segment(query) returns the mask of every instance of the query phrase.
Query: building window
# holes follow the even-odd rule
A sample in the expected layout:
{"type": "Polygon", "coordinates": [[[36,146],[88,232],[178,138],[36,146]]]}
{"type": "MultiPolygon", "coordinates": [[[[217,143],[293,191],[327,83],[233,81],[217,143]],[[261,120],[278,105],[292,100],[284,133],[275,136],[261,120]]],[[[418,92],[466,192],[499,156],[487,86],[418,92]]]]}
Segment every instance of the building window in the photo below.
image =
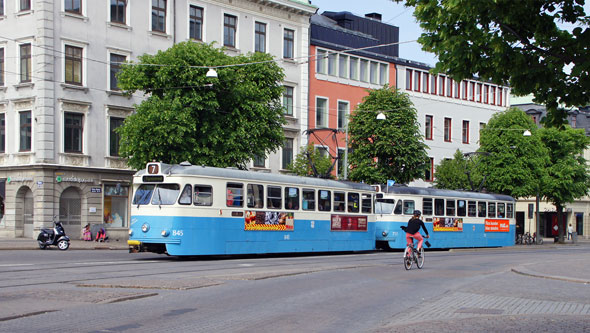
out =
{"type": "Polygon", "coordinates": [[[65,82],[71,84],[82,85],[82,48],[71,46],[65,45],[65,82]]]}
{"type": "Polygon", "coordinates": [[[31,111],[23,111],[19,113],[20,119],[20,140],[19,151],[31,151],[32,135],[31,111]]]}
{"type": "Polygon", "coordinates": [[[237,21],[237,17],[232,15],[224,14],[224,46],[226,46],[234,48],[236,47],[236,39],[237,21]]]}
{"type": "Polygon", "coordinates": [[[470,82],[469,89],[469,100],[474,101],[475,99],[475,84],[474,82],[470,82]]]}
{"type": "Polygon", "coordinates": [[[460,98],[460,82],[458,82],[454,81],[454,97],[458,99],[460,98]]]}
{"type": "Polygon", "coordinates": [[[349,102],[343,101],[339,101],[338,104],[338,129],[343,129],[346,127],[347,123],[347,118],[349,111],[349,102]]]}
{"type": "Polygon", "coordinates": [[[498,101],[497,105],[501,106],[503,105],[502,102],[502,90],[503,90],[500,86],[498,89],[497,97],[497,101],[498,101]]]}
{"type": "Polygon", "coordinates": [[[20,0],[19,3],[19,10],[22,11],[26,11],[31,10],[31,0],[20,0]]]}
{"type": "Polygon", "coordinates": [[[120,184],[104,185],[104,222],[110,227],[120,228],[127,226],[128,197],[129,191],[129,186],[123,186],[120,184]]]}
{"type": "Polygon", "coordinates": [[[487,104],[489,103],[489,87],[490,86],[486,85],[484,87],[484,103],[487,104]]]}
{"type": "Polygon", "coordinates": [[[294,57],[294,30],[286,29],[284,29],[284,34],[283,57],[287,59],[293,59],[294,57]]]}
{"type": "Polygon", "coordinates": [[[328,55],[328,75],[330,75],[335,76],[336,74],[337,67],[336,66],[337,58],[337,54],[335,53],[329,52],[328,55]]]}
{"type": "Polygon", "coordinates": [[[427,93],[428,93],[429,85],[429,74],[423,72],[422,75],[422,92],[427,93]]]}
{"type": "Polygon", "coordinates": [[[290,116],[294,116],[293,110],[294,112],[294,87],[284,86],[285,92],[284,90],[283,99],[283,106],[285,109],[285,114],[290,116]]]}
{"type": "Polygon", "coordinates": [[[263,156],[255,155],[253,159],[253,166],[256,167],[265,168],[265,156],[263,156]]]}
{"type": "Polygon", "coordinates": [[[65,112],[64,117],[64,152],[81,153],[82,151],[83,116],[82,114],[65,112]]]}
{"type": "Polygon", "coordinates": [[[462,125],[462,143],[467,144],[469,143],[469,121],[465,120],[463,120],[462,125]]]}
{"type": "Polygon", "coordinates": [[[198,7],[190,4],[189,11],[189,38],[196,40],[202,41],[203,17],[203,8],[198,7]]]}
{"type": "Polygon", "coordinates": [[[20,82],[23,83],[31,82],[31,44],[24,44],[20,46],[20,82]]]}
{"type": "Polygon", "coordinates": [[[111,2],[110,8],[111,22],[115,23],[126,24],[126,10],[127,0],[110,0],[111,2]]]}
{"type": "Polygon", "coordinates": [[[5,153],[6,150],[5,149],[6,131],[5,124],[5,113],[1,113],[3,114],[0,114],[0,153],[5,153]]]}
{"type": "Polygon", "coordinates": [[[68,12],[82,15],[81,0],[65,0],[65,11],[68,12]]]}
{"type": "Polygon", "coordinates": [[[266,52],[266,24],[264,23],[259,22],[255,22],[255,52],[259,52],[264,53],[266,52]]]}
{"type": "Polygon", "coordinates": [[[406,69],[406,90],[412,90],[412,70],[410,69],[406,69]]]}
{"type": "Polygon", "coordinates": [[[467,100],[468,88],[468,83],[467,81],[463,81],[462,94],[462,96],[463,100],[467,100]]]}
{"type": "Polygon", "coordinates": [[[444,118],[444,141],[449,142],[451,142],[451,118],[444,118]]]}
{"type": "Polygon", "coordinates": [[[480,83],[478,83],[477,86],[475,99],[477,100],[475,101],[481,103],[482,101],[482,84],[480,83]]]}
{"type": "Polygon", "coordinates": [[[343,78],[348,78],[348,56],[346,55],[341,55],[343,54],[339,55],[339,76],[343,78]]]}
{"type": "Polygon", "coordinates": [[[166,10],[167,0],[152,0],[152,31],[161,32],[166,33],[166,10]]]}
{"type": "Polygon", "coordinates": [[[282,151],[282,169],[286,169],[292,164],[293,160],[293,139],[291,138],[287,138],[284,143],[284,145],[282,151]]]}
{"type": "Polygon", "coordinates": [[[375,62],[370,62],[370,82],[373,84],[378,84],[378,66],[379,64],[375,62]]]}
{"type": "Polygon", "coordinates": [[[388,65],[384,64],[380,64],[380,79],[379,83],[380,85],[384,85],[387,84],[388,80],[387,71],[388,73],[388,65]]]}
{"type": "Polygon", "coordinates": [[[316,53],[316,72],[322,74],[326,74],[326,61],[327,63],[326,56],[326,51],[322,50],[317,50],[316,53]]]}
{"type": "Polygon", "coordinates": [[[490,103],[493,105],[495,105],[496,101],[496,87],[494,86],[492,86],[491,89],[490,97],[491,99],[490,103]]]}
{"type": "Polygon", "coordinates": [[[436,76],[431,74],[430,77],[430,93],[432,94],[436,94],[436,85],[437,81],[436,80],[436,76]]]}
{"type": "Polygon", "coordinates": [[[419,71],[414,71],[414,80],[413,84],[415,92],[416,91],[420,91],[420,87],[421,83],[420,81],[421,77],[421,72],[419,71]]]}
{"type": "Polygon", "coordinates": [[[434,158],[430,157],[428,162],[426,171],[425,172],[425,176],[424,180],[428,182],[429,182],[433,181],[434,169],[434,158]]]}
{"type": "Polygon", "coordinates": [[[486,125],[486,123],[480,122],[479,125],[479,135],[481,138],[481,134],[484,129],[485,129],[486,125]]]}
{"type": "Polygon", "coordinates": [[[452,97],[452,93],[453,81],[451,78],[447,78],[446,81],[446,89],[447,97],[452,97]]]}
{"type": "Polygon", "coordinates": [[[439,76],[438,90],[438,94],[441,96],[444,96],[445,88],[445,77],[443,76],[439,76]]]}
{"type": "MultiPolygon", "coordinates": [[[[4,86],[4,48],[0,48],[0,86],[4,86]]],[[[1,3],[2,0],[0,0],[1,3]]]]}
{"type": "Polygon", "coordinates": [[[577,117],[576,115],[572,115],[571,118],[571,126],[572,128],[576,128],[577,126],[577,117]]]}
{"type": "MultiPolygon", "coordinates": [[[[2,15],[6,14],[4,12],[4,0],[0,0],[0,15],[4,16],[2,15]]],[[[1,219],[1,214],[0,217],[1,219]]]]}
{"type": "Polygon", "coordinates": [[[110,54],[110,89],[113,90],[120,90],[119,86],[118,88],[118,83],[116,75],[121,69],[121,64],[125,62],[126,60],[126,56],[122,55],[114,54],[110,54]]]}
{"type": "Polygon", "coordinates": [[[360,80],[364,82],[369,82],[368,79],[368,71],[369,61],[367,60],[361,59],[360,62],[360,80]]]}
{"type": "Polygon", "coordinates": [[[433,116],[431,115],[426,115],[425,120],[425,139],[432,140],[433,138],[433,116]]]}
{"type": "Polygon", "coordinates": [[[328,100],[324,98],[317,97],[316,100],[316,128],[320,128],[327,127],[328,109],[328,100]]]}
{"type": "Polygon", "coordinates": [[[119,156],[120,136],[120,134],[115,130],[124,124],[124,118],[110,117],[110,135],[109,139],[110,147],[109,152],[110,156],[119,156]]]}
{"type": "Polygon", "coordinates": [[[359,74],[358,67],[359,59],[355,57],[350,57],[350,79],[355,80],[359,80],[359,74]]]}

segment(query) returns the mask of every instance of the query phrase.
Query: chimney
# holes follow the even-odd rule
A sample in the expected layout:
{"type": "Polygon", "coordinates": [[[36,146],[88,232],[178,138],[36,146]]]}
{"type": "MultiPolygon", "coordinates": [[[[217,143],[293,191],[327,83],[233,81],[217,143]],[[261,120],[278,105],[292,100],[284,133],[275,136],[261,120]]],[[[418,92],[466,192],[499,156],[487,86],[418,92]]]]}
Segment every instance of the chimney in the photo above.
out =
{"type": "Polygon", "coordinates": [[[367,18],[372,19],[378,21],[382,21],[382,15],[378,13],[369,13],[364,16],[367,18]]]}

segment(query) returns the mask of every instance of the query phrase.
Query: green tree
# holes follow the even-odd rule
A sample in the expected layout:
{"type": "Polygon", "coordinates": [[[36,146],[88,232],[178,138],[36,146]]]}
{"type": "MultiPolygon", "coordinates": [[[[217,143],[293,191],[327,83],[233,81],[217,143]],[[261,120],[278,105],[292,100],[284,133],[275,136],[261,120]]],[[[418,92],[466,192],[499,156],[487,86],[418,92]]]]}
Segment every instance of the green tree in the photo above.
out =
{"type": "Polygon", "coordinates": [[[121,156],[127,157],[129,165],[137,169],[143,168],[146,162],[156,160],[171,163],[186,161],[196,164],[220,167],[237,167],[244,168],[246,163],[256,155],[264,157],[282,145],[284,138],[282,126],[285,122],[280,101],[283,90],[281,83],[284,77],[283,71],[267,53],[257,53],[232,57],[210,44],[183,42],[155,55],[141,55],[138,63],[123,65],[118,77],[119,86],[128,94],[143,90],[147,98],[136,106],[136,113],[126,119],[119,131],[121,135],[121,156]],[[206,78],[207,66],[228,66],[216,68],[218,78],[206,78]],[[257,63],[244,66],[230,66],[244,63],[257,63]]]}
{"type": "Polygon", "coordinates": [[[533,94],[537,103],[546,105],[548,110],[547,123],[553,126],[562,126],[566,115],[563,109],[557,108],[560,103],[569,106],[587,105],[590,101],[590,64],[587,60],[590,42],[589,18],[583,8],[584,0],[539,0],[525,1],[503,0],[483,0],[479,1],[465,0],[406,0],[406,5],[415,7],[414,14],[424,31],[419,40],[424,50],[435,53],[439,60],[435,68],[436,72],[449,73],[456,81],[476,75],[483,80],[490,80],[499,84],[509,83],[513,93],[517,95],[533,94]],[[557,23],[569,26],[576,26],[571,32],[560,27],[557,23]]]}
{"type": "Polygon", "coordinates": [[[300,176],[318,176],[322,178],[334,178],[330,172],[333,166],[331,158],[327,156],[322,155],[321,151],[310,144],[306,147],[302,148],[300,153],[296,155],[295,161],[287,168],[293,173],[300,176]]]}
{"type": "Polygon", "coordinates": [[[349,156],[350,171],[349,176],[350,180],[363,181],[370,184],[383,183],[390,179],[400,183],[407,183],[417,178],[424,176],[427,165],[428,158],[422,134],[420,132],[416,111],[408,95],[392,87],[386,86],[380,89],[369,90],[369,94],[363,98],[362,102],[351,116],[349,126],[350,146],[352,152],[349,156]],[[379,120],[375,118],[382,110],[386,116],[386,120],[379,120]]]}
{"type": "Polygon", "coordinates": [[[517,108],[512,108],[503,112],[496,113],[490,120],[485,128],[481,130],[479,151],[487,154],[480,156],[481,160],[478,169],[479,173],[486,176],[485,186],[488,191],[510,195],[516,198],[535,196],[545,175],[545,168],[549,162],[548,152],[542,142],[536,125],[526,113],[517,108]],[[531,132],[530,136],[523,136],[525,130],[531,132]]]}
{"type": "Polygon", "coordinates": [[[434,184],[436,188],[458,190],[465,190],[474,191],[478,190],[483,178],[476,169],[477,162],[480,157],[475,155],[471,158],[466,158],[460,150],[457,150],[454,155],[453,159],[445,159],[436,167],[434,184]]]}
{"type": "Polygon", "coordinates": [[[561,130],[553,128],[544,128],[539,131],[542,142],[548,148],[549,152],[550,162],[547,168],[547,176],[543,178],[541,189],[541,193],[547,200],[555,205],[558,216],[558,221],[559,241],[563,243],[566,228],[565,221],[563,217],[563,208],[565,204],[587,195],[590,187],[590,176],[587,161],[583,156],[584,150],[588,148],[590,141],[582,129],[573,129],[568,126],[561,130]]]}

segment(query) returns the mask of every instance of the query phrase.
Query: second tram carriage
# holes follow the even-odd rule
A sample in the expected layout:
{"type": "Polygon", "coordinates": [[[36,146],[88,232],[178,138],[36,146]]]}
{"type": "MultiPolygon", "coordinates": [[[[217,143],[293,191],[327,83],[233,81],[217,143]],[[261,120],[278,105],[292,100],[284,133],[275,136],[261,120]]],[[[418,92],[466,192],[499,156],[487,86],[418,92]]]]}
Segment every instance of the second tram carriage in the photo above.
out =
{"type": "Polygon", "coordinates": [[[134,177],[134,195],[132,203],[129,236],[130,251],[146,251],[180,256],[187,255],[213,255],[300,252],[362,251],[375,249],[375,227],[373,209],[374,189],[369,185],[349,182],[199,166],[193,166],[186,162],[179,165],[169,165],[161,163],[148,163],[146,170],[139,171],[134,177]]]}
{"type": "Polygon", "coordinates": [[[406,225],[416,209],[421,210],[423,220],[432,238],[431,243],[436,248],[485,247],[498,247],[514,245],[515,233],[515,216],[514,211],[515,201],[511,196],[485,193],[401,186],[387,186],[375,186],[379,192],[375,199],[376,233],[377,247],[384,248],[403,249],[406,245],[405,233],[399,227],[406,225]]]}

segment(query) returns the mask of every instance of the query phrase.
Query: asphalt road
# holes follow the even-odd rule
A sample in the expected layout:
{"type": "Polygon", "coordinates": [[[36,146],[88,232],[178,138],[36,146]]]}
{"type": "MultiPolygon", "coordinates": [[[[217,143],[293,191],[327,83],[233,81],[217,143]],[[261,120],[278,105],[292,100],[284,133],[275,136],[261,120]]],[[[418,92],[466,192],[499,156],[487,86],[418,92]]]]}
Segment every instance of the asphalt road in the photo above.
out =
{"type": "Polygon", "coordinates": [[[509,331],[580,332],[590,330],[590,285],[586,267],[590,266],[590,245],[560,246],[548,248],[514,248],[427,252],[425,268],[407,271],[402,267],[401,252],[376,252],[332,255],[223,257],[182,259],[150,254],[129,254],[121,250],[91,251],[26,250],[1,252],[0,261],[0,332],[74,331],[79,332],[206,332],[219,331],[242,332],[499,332],[509,331]]]}

